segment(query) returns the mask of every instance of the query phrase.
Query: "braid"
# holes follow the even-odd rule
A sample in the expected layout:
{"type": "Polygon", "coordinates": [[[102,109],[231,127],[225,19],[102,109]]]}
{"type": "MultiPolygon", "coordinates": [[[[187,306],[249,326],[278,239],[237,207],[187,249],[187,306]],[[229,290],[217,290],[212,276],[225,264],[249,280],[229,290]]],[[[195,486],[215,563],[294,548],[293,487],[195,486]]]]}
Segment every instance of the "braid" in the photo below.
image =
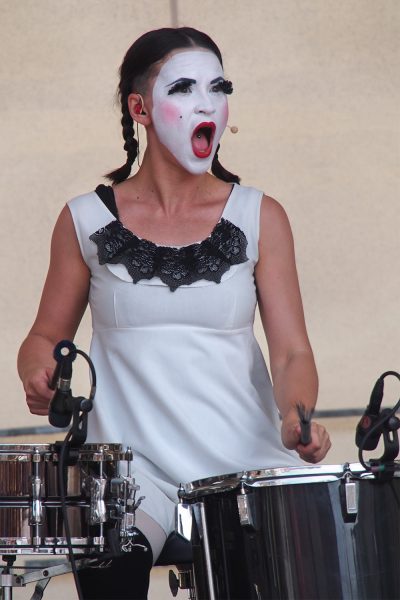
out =
{"type": "Polygon", "coordinates": [[[123,139],[125,140],[124,149],[127,153],[127,159],[125,164],[121,167],[107,174],[106,177],[111,180],[114,184],[122,182],[130,176],[132,166],[138,154],[138,142],[134,136],[134,124],[128,108],[128,104],[126,98],[121,97],[122,111],[122,115],[121,122],[123,139]]]}
{"type": "Polygon", "coordinates": [[[235,175],[228,171],[223,167],[219,161],[218,156],[218,152],[220,148],[219,143],[213,159],[211,169],[212,173],[218,178],[226,182],[231,183],[235,183],[240,184],[240,178],[236,175],[235,175]]]}
{"type": "Polygon", "coordinates": [[[122,116],[121,121],[123,138],[125,139],[124,149],[127,153],[127,164],[132,166],[137,156],[138,152],[138,142],[134,136],[134,125],[133,120],[131,116],[126,102],[125,102],[122,109],[122,116]]]}

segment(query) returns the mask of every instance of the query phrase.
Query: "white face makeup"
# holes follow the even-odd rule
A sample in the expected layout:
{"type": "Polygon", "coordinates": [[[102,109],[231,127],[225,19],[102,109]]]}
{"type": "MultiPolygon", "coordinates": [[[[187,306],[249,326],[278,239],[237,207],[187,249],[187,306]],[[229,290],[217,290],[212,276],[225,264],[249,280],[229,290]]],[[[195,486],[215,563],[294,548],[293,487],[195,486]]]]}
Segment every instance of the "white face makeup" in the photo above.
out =
{"type": "Polygon", "coordinates": [[[228,106],[226,94],[221,90],[221,84],[224,80],[224,74],[218,59],[211,51],[195,50],[177,52],[163,65],[155,81],[153,89],[153,100],[152,121],[160,142],[170,151],[181,165],[192,174],[202,174],[209,170],[217,147],[228,121],[228,106]]]}

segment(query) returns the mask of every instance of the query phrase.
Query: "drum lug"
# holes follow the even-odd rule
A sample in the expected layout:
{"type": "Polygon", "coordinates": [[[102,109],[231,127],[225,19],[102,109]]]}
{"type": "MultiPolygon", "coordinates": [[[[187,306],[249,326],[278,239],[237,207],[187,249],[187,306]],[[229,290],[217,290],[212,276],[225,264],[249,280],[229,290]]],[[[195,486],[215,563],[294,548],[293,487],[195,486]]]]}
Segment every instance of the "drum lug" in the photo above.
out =
{"type": "Polygon", "coordinates": [[[243,484],[240,491],[237,497],[237,502],[240,522],[242,526],[254,527],[254,521],[250,506],[249,497],[245,490],[243,484]]]}
{"type": "Polygon", "coordinates": [[[140,496],[137,500],[136,497],[137,492],[141,487],[135,483],[135,479],[132,477],[125,477],[123,487],[123,503],[119,506],[121,517],[120,529],[121,545],[122,550],[126,552],[131,550],[132,547],[138,545],[134,543],[134,538],[136,534],[135,524],[136,520],[136,511],[144,498],[144,496],[140,496]]]}
{"type": "Polygon", "coordinates": [[[101,478],[90,477],[88,483],[87,487],[90,491],[90,512],[89,521],[91,525],[106,522],[106,509],[104,497],[105,495],[106,479],[101,477],[101,478]]]}
{"type": "Polygon", "coordinates": [[[345,487],[346,507],[348,514],[357,514],[358,510],[358,484],[352,480],[352,482],[347,479],[345,483],[345,487]]]}
{"type": "Polygon", "coordinates": [[[40,526],[42,523],[43,514],[42,495],[42,482],[40,476],[40,470],[41,455],[36,447],[32,456],[33,470],[33,474],[31,479],[32,499],[30,523],[33,529],[32,532],[32,542],[34,547],[38,547],[41,545],[40,526]]]}
{"type": "Polygon", "coordinates": [[[41,492],[42,484],[40,477],[32,477],[32,501],[31,524],[34,525],[40,525],[42,522],[43,509],[42,508],[41,492]]]}
{"type": "Polygon", "coordinates": [[[140,546],[134,542],[137,531],[135,528],[136,512],[145,496],[136,497],[140,486],[136,484],[135,479],[132,475],[132,468],[131,464],[133,457],[132,449],[128,446],[124,458],[127,462],[127,475],[123,476],[119,475],[111,480],[110,487],[114,505],[114,513],[111,517],[119,521],[120,546],[122,551],[126,552],[130,552],[133,547],[140,546]]]}
{"type": "Polygon", "coordinates": [[[351,472],[345,472],[344,477],[344,481],[340,488],[341,504],[343,517],[345,522],[355,522],[358,512],[358,482],[353,479],[351,472]]]}

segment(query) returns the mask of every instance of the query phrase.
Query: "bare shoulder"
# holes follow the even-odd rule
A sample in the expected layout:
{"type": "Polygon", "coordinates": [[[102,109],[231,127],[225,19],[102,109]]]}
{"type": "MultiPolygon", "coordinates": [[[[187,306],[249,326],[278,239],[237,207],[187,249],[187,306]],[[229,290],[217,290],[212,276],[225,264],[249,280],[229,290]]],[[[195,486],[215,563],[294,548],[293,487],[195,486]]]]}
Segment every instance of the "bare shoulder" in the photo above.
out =
{"type": "Polygon", "coordinates": [[[260,215],[260,249],[267,247],[270,249],[275,245],[292,244],[292,233],[289,219],[285,210],[281,204],[275,199],[264,194],[261,204],[260,215]]]}
{"type": "Polygon", "coordinates": [[[264,193],[261,203],[260,217],[262,222],[265,221],[271,220],[278,223],[281,221],[288,222],[287,214],[284,208],[281,203],[274,198],[265,194],[264,193]]]}
{"type": "Polygon", "coordinates": [[[82,255],[72,216],[68,205],[65,205],[61,211],[54,227],[51,242],[49,271],[46,283],[50,280],[54,283],[60,278],[65,278],[72,282],[78,287],[87,287],[90,276],[89,269],[82,255]]]}
{"type": "Polygon", "coordinates": [[[57,219],[54,229],[57,233],[70,232],[75,231],[72,217],[71,212],[67,204],[65,204],[60,213],[57,219]]]}
{"type": "Polygon", "coordinates": [[[52,236],[51,242],[50,263],[48,277],[55,279],[68,276],[68,279],[79,281],[85,286],[89,280],[89,269],[82,255],[72,216],[68,205],[65,205],[61,211],[55,225],[52,236]]]}
{"type": "Polygon", "coordinates": [[[71,213],[68,205],[65,205],[61,211],[54,227],[52,237],[51,248],[52,254],[59,252],[61,252],[71,258],[71,252],[73,258],[81,258],[83,260],[71,213]]]}

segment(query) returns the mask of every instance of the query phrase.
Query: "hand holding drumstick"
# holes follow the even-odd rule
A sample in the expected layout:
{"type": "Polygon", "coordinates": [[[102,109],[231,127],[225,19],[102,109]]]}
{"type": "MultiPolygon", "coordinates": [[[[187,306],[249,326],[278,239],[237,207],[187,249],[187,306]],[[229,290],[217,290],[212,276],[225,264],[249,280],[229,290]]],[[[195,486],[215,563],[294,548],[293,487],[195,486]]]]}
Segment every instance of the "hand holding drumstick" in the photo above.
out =
{"type": "Polygon", "coordinates": [[[283,443],[285,447],[296,450],[301,458],[307,462],[316,463],[322,460],[326,455],[331,446],[330,439],[325,427],[312,420],[313,410],[308,409],[302,404],[297,404],[296,409],[289,412],[283,417],[281,434],[283,443]]]}

